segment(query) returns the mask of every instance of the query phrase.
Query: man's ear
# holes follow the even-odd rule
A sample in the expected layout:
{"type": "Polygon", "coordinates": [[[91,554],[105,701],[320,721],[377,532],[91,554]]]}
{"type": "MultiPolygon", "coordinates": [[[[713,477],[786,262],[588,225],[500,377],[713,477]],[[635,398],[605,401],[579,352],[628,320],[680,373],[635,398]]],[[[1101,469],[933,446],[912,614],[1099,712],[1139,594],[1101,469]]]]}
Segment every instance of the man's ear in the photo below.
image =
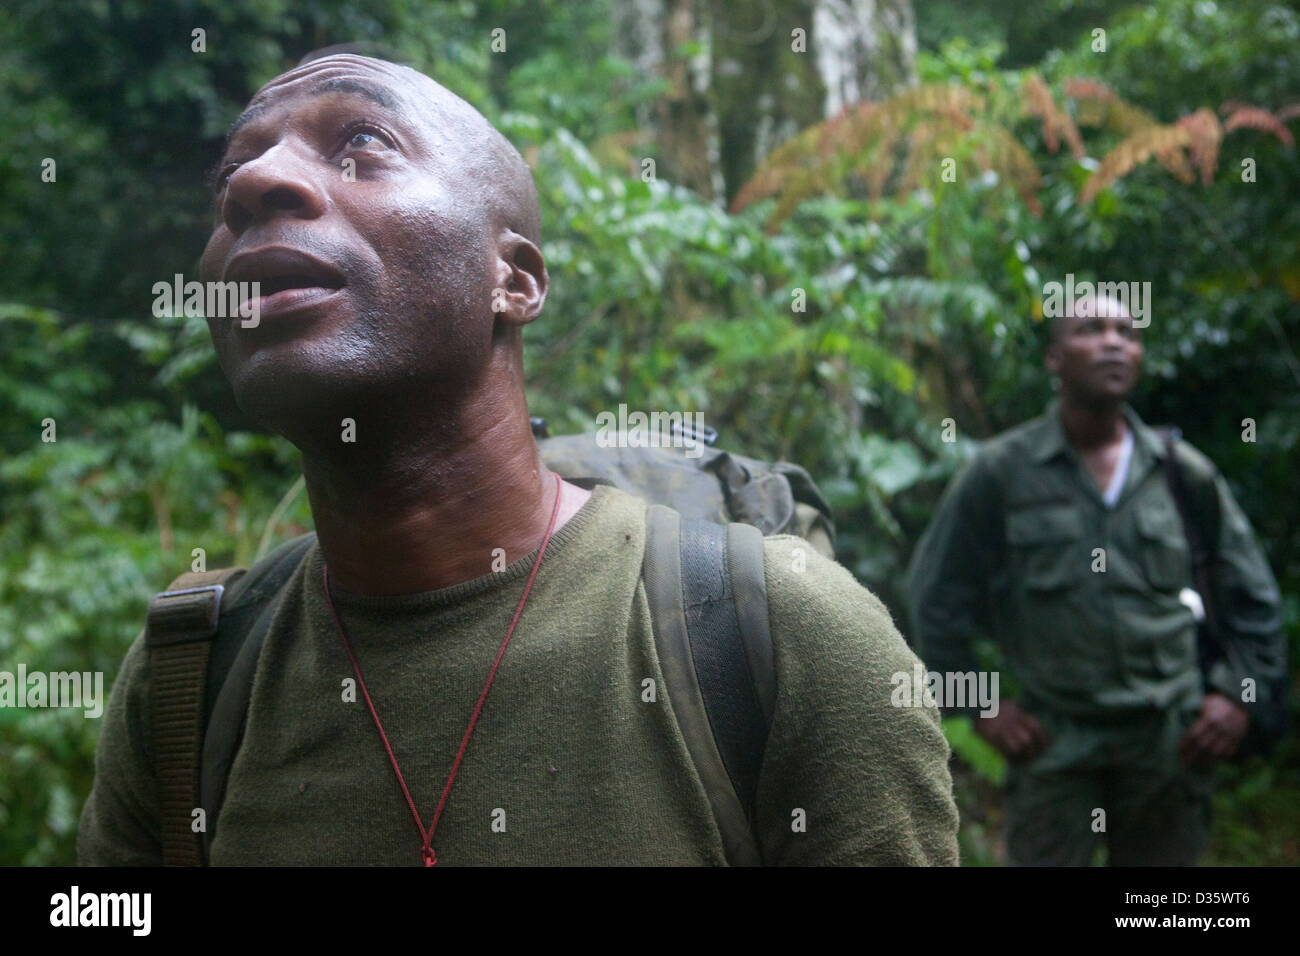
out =
{"type": "Polygon", "coordinates": [[[1059,377],[1059,373],[1061,361],[1060,350],[1061,339],[1064,333],[1063,324],[1065,320],[1059,317],[1053,317],[1048,331],[1049,337],[1044,354],[1044,366],[1053,374],[1059,377]]]}
{"type": "Polygon", "coordinates": [[[495,282],[492,291],[492,311],[501,319],[511,324],[522,326],[534,320],[542,312],[549,286],[549,278],[543,257],[537,246],[526,238],[510,230],[504,230],[498,238],[495,282]]]}
{"type": "Polygon", "coordinates": [[[1054,340],[1048,347],[1044,355],[1044,366],[1054,375],[1059,377],[1060,371],[1060,356],[1057,344],[1054,340]]]}

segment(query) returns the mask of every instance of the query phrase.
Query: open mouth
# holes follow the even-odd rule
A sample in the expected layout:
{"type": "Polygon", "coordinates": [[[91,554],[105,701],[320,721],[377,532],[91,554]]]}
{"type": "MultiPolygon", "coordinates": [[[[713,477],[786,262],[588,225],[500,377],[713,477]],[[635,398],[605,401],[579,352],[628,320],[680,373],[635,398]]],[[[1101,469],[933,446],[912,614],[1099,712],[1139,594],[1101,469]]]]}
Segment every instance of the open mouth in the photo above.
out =
{"type": "Polygon", "coordinates": [[[241,325],[246,328],[256,327],[263,319],[279,317],[325,303],[340,294],[343,287],[341,283],[325,285],[318,279],[310,277],[291,277],[273,277],[260,281],[258,288],[260,295],[249,299],[241,325]]]}
{"type": "Polygon", "coordinates": [[[319,289],[336,290],[343,286],[342,281],[327,277],[316,277],[304,275],[291,275],[289,276],[277,276],[259,280],[260,292],[263,297],[269,297],[284,291],[294,289],[319,289]]]}
{"type": "Polygon", "coordinates": [[[225,279],[249,284],[250,297],[245,306],[243,327],[254,327],[247,313],[255,312],[257,319],[287,313],[315,305],[336,296],[346,285],[344,275],[338,268],[295,249],[273,246],[239,254],[232,259],[225,273],[225,279]]]}

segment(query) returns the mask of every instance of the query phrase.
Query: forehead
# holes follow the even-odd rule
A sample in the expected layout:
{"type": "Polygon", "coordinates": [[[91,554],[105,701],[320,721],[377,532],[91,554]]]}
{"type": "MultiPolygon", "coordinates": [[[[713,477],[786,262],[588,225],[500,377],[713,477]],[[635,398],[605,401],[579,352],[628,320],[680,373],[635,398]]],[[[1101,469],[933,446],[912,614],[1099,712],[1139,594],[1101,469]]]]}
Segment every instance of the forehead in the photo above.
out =
{"type": "Polygon", "coordinates": [[[415,113],[418,102],[412,94],[416,79],[428,79],[408,68],[366,57],[343,54],[319,59],[295,68],[271,80],[258,91],[232,127],[229,135],[230,139],[243,127],[279,103],[333,93],[350,93],[362,96],[391,111],[399,113],[415,113]]]}
{"type": "Polygon", "coordinates": [[[1109,296],[1099,295],[1079,298],[1062,316],[1062,321],[1068,326],[1087,321],[1113,319],[1120,325],[1132,323],[1132,317],[1127,305],[1122,301],[1109,296]]]}

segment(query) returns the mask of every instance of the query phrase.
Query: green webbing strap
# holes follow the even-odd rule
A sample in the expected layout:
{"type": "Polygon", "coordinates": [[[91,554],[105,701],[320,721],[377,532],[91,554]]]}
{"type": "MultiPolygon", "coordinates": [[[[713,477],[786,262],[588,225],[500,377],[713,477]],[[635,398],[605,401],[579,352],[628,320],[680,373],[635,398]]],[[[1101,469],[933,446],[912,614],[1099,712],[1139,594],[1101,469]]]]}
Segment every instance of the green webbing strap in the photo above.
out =
{"type": "Polygon", "coordinates": [[[202,834],[194,831],[192,811],[199,807],[198,780],[206,674],[212,639],[216,632],[224,589],[245,572],[240,567],[181,575],[174,580],[168,590],[155,596],[149,605],[145,636],[149,659],[155,771],[159,787],[161,836],[164,866],[198,866],[201,860],[202,834]]]}
{"type": "MultiPolygon", "coordinates": [[[[735,717],[735,701],[718,699],[719,672],[730,672],[732,687],[739,680],[754,686],[766,726],[752,728],[750,739],[765,741],[774,697],[774,677],[763,572],[762,534],[755,529],[734,523],[726,528],[726,568],[711,566],[708,578],[729,576],[732,591],[720,600],[733,603],[740,634],[726,633],[728,629],[716,622],[729,620],[725,613],[715,616],[710,634],[692,634],[687,622],[686,595],[716,589],[716,580],[684,580],[683,567],[708,567],[699,551],[681,535],[681,515],[667,507],[653,505],[647,510],[647,537],[643,574],[655,642],[666,685],[667,693],[693,763],[705,789],[730,864],[735,865],[762,865],[758,843],[750,821],[753,810],[740,795],[720,748],[722,724],[714,727],[709,712],[725,719],[735,717]],[[700,682],[691,640],[708,639],[715,653],[710,659],[712,681],[700,682]],[[726,650],[739,647],[742,640],[745,650],[737,655],[726,650]]],[[[740,763],[755,767],[761,762],[761,753],[742,754],[740,763]]],[[[727,728],[733,765],[737,765],[733,721],[727,728]]],[[[740,781],[740,791],[754,791],[757,775],[740,781]]]]}

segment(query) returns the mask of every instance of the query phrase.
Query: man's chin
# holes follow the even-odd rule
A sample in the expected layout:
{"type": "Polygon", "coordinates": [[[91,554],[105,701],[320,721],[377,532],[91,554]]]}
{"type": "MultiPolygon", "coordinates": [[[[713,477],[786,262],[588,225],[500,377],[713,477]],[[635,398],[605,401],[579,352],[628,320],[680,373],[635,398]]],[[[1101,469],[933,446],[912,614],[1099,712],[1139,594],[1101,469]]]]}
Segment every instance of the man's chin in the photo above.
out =
{"type": "Polygon", "coordinates": [[[1134,389],[1135,382],[1126,386],[1110,382],[1106,382],[1090,387],[1081,388],[1072,393],[1076,401],[1082,406],[1099,409],[1108,408],[1126,401],[1134,389]]]}
{"type": "Polygon", "coordinates": [[[339,411],[341,398],[349,390],[338,371],[333,375],[287,362],[279,363],[265,360],[267,356],[259,355],[245,360],[228,376],[237,404],[258,428],[280,435],[298,446],[304,435],[331,423],[336,432],[342,418],[347,416],[339,411]]]}
{"type": "Polygon", "coordinates": [[[1128,369],[1107,370],[1096,376],[1092,384],[1092,389],[1097,396],[1110,399],[1123,398],[1130,394],[1136,385],[1137,377],[1128,369]]]}

